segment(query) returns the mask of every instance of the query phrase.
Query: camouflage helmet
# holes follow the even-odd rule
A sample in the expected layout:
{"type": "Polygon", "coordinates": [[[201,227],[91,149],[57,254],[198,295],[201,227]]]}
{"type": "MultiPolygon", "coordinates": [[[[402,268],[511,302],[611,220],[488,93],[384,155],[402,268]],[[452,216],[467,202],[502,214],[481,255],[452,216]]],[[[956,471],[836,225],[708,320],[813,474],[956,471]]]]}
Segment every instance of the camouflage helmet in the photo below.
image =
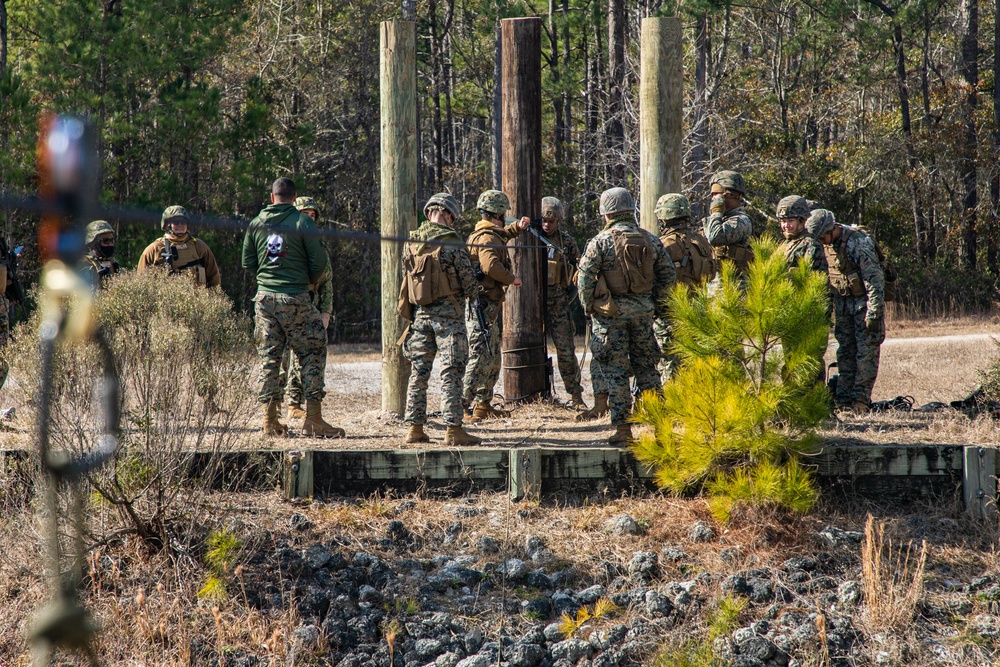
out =
{"type": "Polygon", "coordinates": [[[557,197],[543,197],[542,202],[542,219],[555,219],[561,222],[564,218],[564,210],[562,202],[557,197]]]}
{"type": "Polygon", "coordinates": [[[833,229],[836,224],[835,217],[833,213],[825,209],[817,209],[810,214],[805,223],[806,231],[814,238],[818,240],[819,238],[833,229]]]}
{"type": "Polygon", "coordinates": [[[315,210],[318,215],[321,209],[313,197],[296,197],[294,204],[297,210],[302,211],[310,209],[315,210]]]}
{"type": "Polygon", "coordinates": [[[86,228],[85,243],[88,245],[92,244],[100,235],[107,233],[114,234],[114,230],[108,222],[103,220],[95,220],[88,224],[86,228]]]}
{"type": "Polygon", "coordinates": [[[432,207],[441,207],[451,213],[456,220],[461,214],[461,209],[455,197],[449,193],[441,192],[433,195],[428,199],[423,209],[424,215],[429,217],[428,209],[432,207]]]}
{"type": "Polygon", "coordinates": [[[169,231],[169,223],[174,220],[182,219],[186,222],[190,221],[189,215],[184,207],[177,205],[173,205],[166,208],[162,214],[161,223],[161,231],[169,231]]]}
{"type": "Polygon", "coordinates": [[[692,214],[689,200],[683,194],[675,193],[670,193],[662,196],[657,200],[655,211],[656,217],[660,220],[667,221],[684,218],[690,218],[692,214]]]}
{"type": "Polygon", "coordinates": [[[715,185],[720,185],[724,190],[737,192],[742,195],[746,192],[743,176],[737,172],[728,170],[718,172],[713,175],[710,181],[710,186],[715,185]]]}
{"type": "Polygon", "coordinates": [[[616,213],[628,211],[635,212],[635,203],[633,198],[626,188],[616,187],[604,191],[601,195],[600,199],[599,212],[602,215],[610,215],[616,213]]]}
{"type": "Polygon", "coordinates": [[[484,211],[500,216],[504,215],[506,211],[510,209],[510,205],[508,197],[502,192],[498,190],[486,190],[479,196],[476,206],[477,210],[484,211]]]}
{"type": "Polygon", "coordinates": [[[798,218],[804,220],[810,217],[811,212],[808,202],[802,197],[795,195],[783,197],[779,202],[776,209],[776,216],[779,220],[785,218],[798,218]]]}

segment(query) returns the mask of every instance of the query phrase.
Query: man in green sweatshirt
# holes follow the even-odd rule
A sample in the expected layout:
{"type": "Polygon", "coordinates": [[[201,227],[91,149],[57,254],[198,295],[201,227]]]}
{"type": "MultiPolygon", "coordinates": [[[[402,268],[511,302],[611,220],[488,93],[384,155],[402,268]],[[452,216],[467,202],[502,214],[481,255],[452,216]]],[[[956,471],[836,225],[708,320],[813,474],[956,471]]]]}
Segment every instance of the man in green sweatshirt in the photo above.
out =
{"type": "Polygon", "coordinates": [[[322,400],[325,394],[326,336],[320,313],[311,302],[309,285],[318,281],[329,266],[329,257],[318,237],[311,234],[316,226],[310,217],[299,212],[294,205],[296,194],[294,182],[287,178],[279,178],[272,184],[270,202],[248,226],[243,245],[243,267],[256,276],[258,291],[254,298],[256,331],[258,350],[262,362],[260,400],[266,407],[264,425],[265,435],[287,435],[288,428],[278,420],[282,390],[279,377],[281,360],[287,346],[297,355],[302,371],[303,394],[306,401],[306,415],[302,427],[306,435],[320,437],[344,437],[345,431],[325,422],[322,417],[322,400]]]}

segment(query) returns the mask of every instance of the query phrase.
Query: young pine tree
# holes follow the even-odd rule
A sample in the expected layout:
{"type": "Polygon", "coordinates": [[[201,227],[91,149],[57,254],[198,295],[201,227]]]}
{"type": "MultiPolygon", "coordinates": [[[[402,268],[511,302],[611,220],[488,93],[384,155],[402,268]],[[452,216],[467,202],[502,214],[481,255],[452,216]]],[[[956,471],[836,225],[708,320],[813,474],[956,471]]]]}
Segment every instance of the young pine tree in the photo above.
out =
{"type": "Polygon", "coordinates": [[[800,466],[799,456],[815,447],[814,427],[829,414],[826,389],[819,379],[829,330],[826,276],[811,271],[805,264],[789,268],[773,240],[760,240],[754,244],[755,259],[744,284],[727,261],[722,268],[720,289],[710,296],[705,286],[692,291],[679,285],[669,299],[675,347],[683,362],[661,393],[648,392],[643,396],[634,419],[653,428],[653,433],[644,435],[632,448],[638,459],[654,466],[657,485],[678,494],[703,488],[715,517],[726,523],[738,505],[772,506],[803,513],[814,505],[818,495],[812,476],[800,466]]]}

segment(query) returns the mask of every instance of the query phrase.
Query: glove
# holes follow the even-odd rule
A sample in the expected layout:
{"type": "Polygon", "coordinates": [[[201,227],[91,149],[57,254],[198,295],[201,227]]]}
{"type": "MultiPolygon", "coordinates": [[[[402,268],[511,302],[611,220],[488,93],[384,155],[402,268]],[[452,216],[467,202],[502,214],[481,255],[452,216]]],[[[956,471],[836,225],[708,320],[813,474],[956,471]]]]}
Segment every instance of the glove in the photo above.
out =
{"type": "Polygon", "coordinates": [[[724,196],[720,194],[712,198],[710,206],[710,213],[725,213],[725,200],[724,196]]]}
{"type": "Polygon", "coordinates": [[[870,334],[878,333],[881,327],[882,321],[881,317],[874,317],[870,318],[866,317],[865,321],[865,325],[866,331],[870,334]]]}
{"type": "Polygon", "coordinates": [[[110,277],[111,273],[111,267],[103,267],[97,271],[97,276],[100,278],[110,277]]]}

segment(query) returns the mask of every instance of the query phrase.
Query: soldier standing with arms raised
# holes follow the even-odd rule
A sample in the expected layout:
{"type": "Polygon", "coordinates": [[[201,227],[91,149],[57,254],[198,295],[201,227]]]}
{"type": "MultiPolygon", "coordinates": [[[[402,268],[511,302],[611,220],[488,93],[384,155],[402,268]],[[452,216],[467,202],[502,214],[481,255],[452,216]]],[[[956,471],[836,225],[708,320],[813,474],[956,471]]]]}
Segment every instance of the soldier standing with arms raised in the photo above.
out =
{"type": "MultiPolygon", "coordinates": [[[[677,282],[693,288],[713,279],[717,272],[717,263],[711,246],[706,238],[692,227],[690,202],[683,194],[669,193],[660,197],[656,204],[655,213],[660,225],[660,240],[670,257],[675,269],[677,282]]],[[[668,317],[655,317],[654,322],[654,332],[661,351],[659,370],[662,383],[667,382],[679,363],[678,357],[669,351],[672,338],[670,323],[668,317]]]]}
{"type": "Polygon", "coordinates": [[[477,206],[482,218],[468,239],[470,259],[481,290],[480,296],[469,303],[467,314],[470,349],[470,357],[464,380],[463,403],[474,406],[470,423],[475,423],[490,418],[506,416],[506,412],[493,408],[491,402],[500,371],[501,306],[508,286],[521,286],[521,281],[511,271],[511,261],[505,243],[520,234],[530,223],[530,218],[525,217],[504,227],[505,215],[510,206],[507,196],[499,190],[486,190],[478,197],[477,206]]]}
{"type": "Polygon", "coordinates": [[[862,414],[869,410],[872,390],[877,376],[881,345],[885,338],[884,300],[885,276],[872,239],[864,231],[836,223],[834,215],[825,209],[818,209],[812,212],[805,225],[807,231],[823,244],[829,271],[829,280],[834,312],[834,334],[838,344],[837,354],[838,376],[835,403],[838,408],[849,409],[862,414]]]}
{"type": "Polygon", "coordinates": [[[676,281],[674,265],[657,237],[638,227],[635,217],[635,203],[629,192],[623,188],[612,188],[601,194],[599,210],[606,220],[605,228],[587,246],[580,262],[578,281],[581,301],[586,312],[593,315],[592,352],[599,362],[608,386],[612,425],[616,425],[616,432],[608,440],[609,444],[626,444],[632,441],[631,427],[628,421],[632,408],[632,398],[629,388],[629,366],[641,392],[660,388],[660,376],[656,368],[661,355],[653,333],[653,317],[664,315],[663,298],[676,281]],[[604,283],[610,298],[603,297],[604,283]]]}
{"type": "Polygon", "coordinates": [[[287,435],[287,427],[278,420],[281,396],[280,366],[286,347],[290,347],[298,358],[302,371],[303,391],[306,402],[306,416],[301,427],[306,435],[321,437],[344,437],[344,430],[324,422],[322,415],[322,400],[325,394],[326,336],[319,311],[313,306],[308,290],[309,284],[317,282],[329,267],[329,256],[319,239],[311,233],[316,227],[310,217],[299,212],[293,204],[296,195],[294,182],[287,178],[279,178],[272,184],[270,202],[248,226],[243,245],[243,267],[255,276],[258,288],[254,301],[258,350],[262,363],[259,401],[265,405],[264,430],[267,435],[287,435]]]}
{"type": "Polygon", "coordinates": [[[575,329],[571,315],[569,287],[572,283],[579,259],[579,251],[575,239],[561,228],[561,223],[564,219],[563,203],[555,197],[544,197],[542,201],[542,234],[562,252],[548,247],[547,280],[547,294],[545,327],[556,349],[559,371],[573,408],[587,409],[582,397],[579,361],[576,356],[574,338],[575,329]]]}
{"type": "Polygon", "coordinates": [[[745,278],[749,265],[753,258],[753,253],[749,243],[753,230],[753,224],[743,208],[745,191],[744,179],[738,172],[726,170],[715,173],[710,181],[711,193],[710,215],[704,222],[704,235],[715,250],[715,255],[720,261],[720,267],[727,262],[732,262],[739,277],[745,278]]]}
{"type": "Polygon", "coordinates": [[[440,358],[442,387],[441,392],[441,415],[446,428],[445,444],[454,446],[479,444],[482,440],[467,433],[463,428],[462,380],[469,354],[464,305],[468,299],[475,298],[479,290],[468,253],[453,226],[461,212],[457,201],[449,193],[437,193],[429,199],[424,210],[427,220],[411,233],[403,254],[404,279],[400,296],[401,315],[410,322],[403,345],[403,354],[412,364],[407,390],[404,420],[409,426],[406,443],[420,443],[432,441],[423,429],[427,419],[427,388],[435,356],[440,358]]]}

